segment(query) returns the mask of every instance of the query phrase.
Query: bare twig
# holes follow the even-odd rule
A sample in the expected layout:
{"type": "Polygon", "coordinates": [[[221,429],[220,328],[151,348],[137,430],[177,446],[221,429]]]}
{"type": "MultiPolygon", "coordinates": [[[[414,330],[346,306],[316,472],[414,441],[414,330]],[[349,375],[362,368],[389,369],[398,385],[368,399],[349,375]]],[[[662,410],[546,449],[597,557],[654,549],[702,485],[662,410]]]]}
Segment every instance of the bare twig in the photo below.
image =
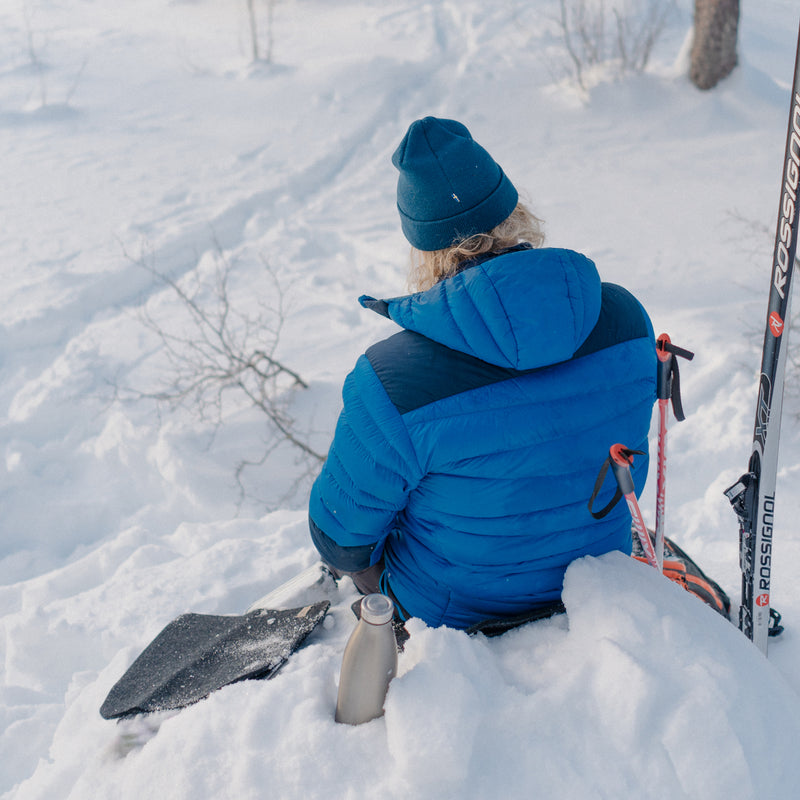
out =
{"type": "Polygon", "coordinates": [[[605,0],[559,0],[559,17],[557,21],[560,28],[565,48],[573,66],[576,80],[579,86],[585,89],[585,69],[605,62],[615,62],[618,66],[620,73],[644,71],[649,61],[654,45],[663,31],[675,5],[675,0],[625,0],[621,6],[617,4],[612,6],[611,15],[607,15],[605,0]]]}
{"type": "Polygon", "coordinates": [[[255,0],[247,0],[247,9],[250,35],[251,51],[251,57],[253,62],[263,62],[268,64],[272,64],[272,56],[274,41],[273,24],[274,14],[274,10],[277,0],[265,0],[266,4],[266,46],[263,58],[261,53],[259,29],[255,4],[255,0]]]}
{"type": "Polygon", "coordinates": [[[216,431],[224,423],[229,406],[257,408],[268,418],[273,434],[265,444],[262,456],[255,460],[242,460],[236,470],[236,481],[243,492],[242,473],[247,467],[262,464],[279,445],[287,443],[312,465],[315,470],[326,457],[314,449],[299,431],[288,409],[291,391],[308,387],[300,374],[277,358],[276,353],[285,319],[283,294],[279,281],[267,262],[262,260],[265,271],[272,281],[271,306],[260,303],[255,315],[242,312],[232,304],[230,282],[233,265],[218,246],[215,254],[213,274],[207,278],[195,277],[194,284],[186,279],[177,280],[159,269],[153,262],[151,253],[132,260],[172,293],[179,301],[180,314],[167,321],[144,308],[141,313],[143,324],[156,336],[161,354],[168,365],[166,382],[161,387],[149,390],[115,387],[119,397],[153,401],[172,410],[187,408],[204,422],[211,423],[216,431]]]}
{"type": "Polygon", "coordinates": [[[560,22],[565,46],[568,54],[572,60],[575,71],[577,82],[582,89],[585,89],[582,73],[583,63],[576,50],[573,44],[571,32],[572,28],[568,17],[567,0],[559,0],[560,4],[560,22]]]}
{"type": "Polygon", "coordinates": [[[24,21],[26,32],[28,56],[31,64],[38,76],[40,88],[40,104],[42,108],[46,107],[48,102],[47,93],[47,83],[45,75],[45,66],[39,54],[39,51],[36,45],[30,10],[27,2],[23,7],[24,21]]]}
{"type": "Polygon", "coordinates": [[[65,95],[64,104],[69,105],[74,95],[77,90],[84,71],[88,63],[88,55],[83,60],[80,67],[77,72],[65,95]]]}
{"type": "Polygon", "coordinates": [[[274,41],[274,29],[273,25],[275,4],[276,4],[277,0],[267,0],[267,44],[265,60],[270,64],[272,63],[272,57],[274,41]]]}
{"type": "Polygon", "coordinates": [[[253,62],[257,62],[260,57],[258,37],[257,21],[254,4],[255,0],[247,0],[247,5],[249,24],[251,43],[251,56],[253,62]]]}

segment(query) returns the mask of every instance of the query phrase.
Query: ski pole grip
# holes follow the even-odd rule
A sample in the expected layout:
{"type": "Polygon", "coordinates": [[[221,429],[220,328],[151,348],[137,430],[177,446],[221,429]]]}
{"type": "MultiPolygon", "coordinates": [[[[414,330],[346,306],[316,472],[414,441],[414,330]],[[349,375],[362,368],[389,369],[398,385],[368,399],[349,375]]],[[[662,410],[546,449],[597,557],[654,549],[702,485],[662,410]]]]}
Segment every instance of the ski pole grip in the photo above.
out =
{"type": "Polygon", "coordinates": [[[632,494],[635,490],[629,467],[633,460],[633,454],[645,455],[643,451],[631,450],[620,444],[615,444],[610,448],[609,453],[600,470],[591,496],[588,503],[588,508],[593,518],[602,519],[611,511],[623,496],[632,494]],[[615,494],[606,506],[598,511],[593,511],[593,506],[602,488],[609,466],[613,469],[617,485],[615,494]]]}
{"type": "Polygon", "coordinates": [[[668,353],[666,359],[662,359],[661,354],[659,350],[659,357],[657,379],[657,398],[660,400],[669,400],[672,394],[672,375],[673,367],[672,356],[668,353]]]}
{"type": "Polygon", "coordinates": [[[695,354],[671,343],[669,335],[663,332],[656,340],[656,350],[658,359],[657,378],[657,399],[662,400],[672,400],[673,412],[677,420],[682,422],[685,418],[680,393],[680,378],[677,360],[672,356],[678,356],[691,361],[695,354]]]}
{"type": "Polygon", "coordinates": [[[670,399],[672,392],[672,365],[673,357],[671,352],[666,347],[671,343],[670,338],[667,333],[663,333],[656,339],[656,351],[658,360],[657,373],[657,398],[660,400],[666,400],[670,399]]]}
{"type": "Polygon", "coordinates": [[[677,346],[672,343],[668,334],[662,333],[656,340],[657,353],[660,360],[666,360],[670,354],[678,356],[691,361],[694,357],[694,353],[683,348],[677,346]]]}
{"type": "Polygon", "coordinates": [[[610,463],[620,491],[624,495],[628,495],[634,493],[635,489],[630,469],[633,459],[634,454],[644,454],[643,451],[637,451],[631,450],[620,444],[615,444],[610,449],[610,463]]]}

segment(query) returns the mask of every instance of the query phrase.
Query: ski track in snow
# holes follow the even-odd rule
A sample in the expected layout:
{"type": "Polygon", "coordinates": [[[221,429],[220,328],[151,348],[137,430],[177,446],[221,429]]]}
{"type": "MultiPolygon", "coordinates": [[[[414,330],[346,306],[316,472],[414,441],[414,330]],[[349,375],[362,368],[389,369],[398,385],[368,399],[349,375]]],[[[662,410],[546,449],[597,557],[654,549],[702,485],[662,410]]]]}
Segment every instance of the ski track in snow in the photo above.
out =
{"type": "MultiPolygon", "coordinates": [[[[490,640],[414,624],[382,719],[354,729],[333,724],[341,651],[352,627],[353,586],[343,580],[326,623],[272,681],[238,684],[123,740],[97,712],[111,685],[166,623],[185,611],[233,614],[316,559],[306,533],[304,466],[286,446],[243,474],[244,502],[233,474],[242,458],[258,461],[269,435],[262,415],[230,400],[219,430],[187,410],[172,412],[117,397],[115,387],[153,391],[163,384],[164,361],[141,313],[166,325],[184,325],[180,304],[138,261],[186,285],[211,275],[222,258],[232,264],[231,301],[246,311],[274,303],[265,263],[285,290],[286,317],[276,354],[310,384],[286,398],[299,426],[323,452],[335,425],[342,379],[367,344],[394,331],[394,325],[357,307],[357,295],[391,296],[404,292],[407,250],[396,216],[391,154],[411,120],[430,114],[461,119],[498,160],[545,222],[549,244],[587,252],[605,280],[623,282],[643,301],[657,328],[697,356],[680,367],[687,422],[669,425],[667,529],[736,600],[739,588],[736,520],[721,492],[744,471],[748,459],[797,20],[793,1],[773,0],[742,8],[739,69],[715,91],[699,94],[686,80],[681,50],[691,23],[691,3],[680,1],[644,75],[619,78],[604,69],[582,93],[564,77],[569,67],[555,21],[557,2],[295,0],[275,5],[273,64],[249,64],[245,8],[210,0],[144,0],[127,10],[80,0],[36,0],[0,10],[0,148],[4,169],[0,351],[0,498],[0,799],[332,797],[463,798],[542,796],[561,798],[796,798],[800,775],[793,748],[800,731],[796,575],[800,569],[797,372],[787,387],[779,475],[772,599],[788,627],[765,661],[732,626],[635,563],[614,555],[573,564],[564,587],[568,615],[490,640]]],[[[652,523],[655,485],[653,472],[641,503],[652,523]]]]}

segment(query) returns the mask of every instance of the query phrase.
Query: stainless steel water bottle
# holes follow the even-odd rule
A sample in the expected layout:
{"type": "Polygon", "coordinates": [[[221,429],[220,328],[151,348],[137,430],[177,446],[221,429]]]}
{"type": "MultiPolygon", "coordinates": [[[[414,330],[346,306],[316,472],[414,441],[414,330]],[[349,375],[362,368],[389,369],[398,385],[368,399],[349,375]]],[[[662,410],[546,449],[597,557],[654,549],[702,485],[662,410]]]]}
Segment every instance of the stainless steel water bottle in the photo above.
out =
{"type": "Polygon", "coordinates": [[[344,652],[341,670],[335,718],[337,722],[356,725],[384,715],[383,707],[389,684],[396,674],[397,666],[397,650],[392,621],[394,609],[392,601],[382,594],[376,593],[365,596],[361,603],[360,619],[349,639],[344,652]]]}

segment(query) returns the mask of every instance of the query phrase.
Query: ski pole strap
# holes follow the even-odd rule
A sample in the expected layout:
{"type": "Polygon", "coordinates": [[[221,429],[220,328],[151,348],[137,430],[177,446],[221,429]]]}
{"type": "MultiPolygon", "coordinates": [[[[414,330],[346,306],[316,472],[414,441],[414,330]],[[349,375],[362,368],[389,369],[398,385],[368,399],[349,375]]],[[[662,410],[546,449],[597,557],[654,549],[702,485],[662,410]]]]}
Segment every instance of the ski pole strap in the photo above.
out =
{"type": "Polygon", "coordinates": [[[623,496],[633,490],[633,486],[628,469],[633,460],[633,455],[645,455],[644,451],[629,449],[617,444],[611,447],[609,456],[602,465],[594,486],[593,491],[588,503],[588,509],[594,519],[601,519],[609,514],[623,496]],[[615,469],[614,473],[617,480],[617,488],[610,502],[603,508],[597,511],[593,511],[593,505],[604,483],[608,471],[611,466],[623,467],[623,469],[615,469]],[[629,488],[626,484],[625,474],[631,486],[629,488]]]}
{"type": "Polygon", "coordinates": [[[658,368],[657,393],[658,399],[671,399],[674,416],[679,421],[686,420],[682,405],[680,390],[680,378],[678,364],[676,357],[692,360],[694,356],[692,352],[672,344],[669,336],[664,333],[657,338],[656,347],[659,363],[658,368]]]}

